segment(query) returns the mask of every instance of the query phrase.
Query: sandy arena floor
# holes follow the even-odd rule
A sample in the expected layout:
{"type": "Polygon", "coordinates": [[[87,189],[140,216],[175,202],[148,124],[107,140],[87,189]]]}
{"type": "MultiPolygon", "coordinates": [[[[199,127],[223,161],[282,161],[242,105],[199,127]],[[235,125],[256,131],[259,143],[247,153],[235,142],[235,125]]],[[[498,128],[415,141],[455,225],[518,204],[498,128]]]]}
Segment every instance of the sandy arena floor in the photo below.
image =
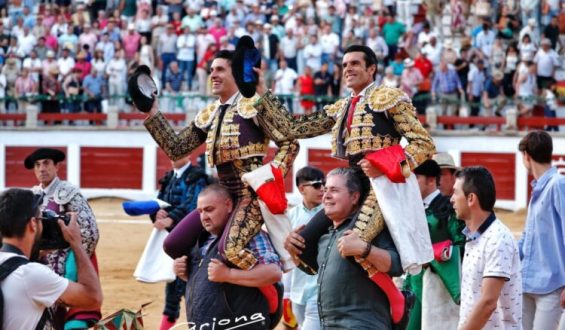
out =
{"type": "MultiPolygon", "coordinates": [[[[121,200],[104,198],[89,201],[99,222],[100,238],[97,251],[102,285],[104,293],[103,317],[122,308],[137,310],[143,303],[152,302],[145,310],[144,315],[145,328],[151,330],[158,329],[161,318],[164,299],[164,283],[148,284],[138,282],[134,279],[133,274],[136,265],[152,229],[152,225],[148,217],[130,217],[123,212],[121,206],[121,200]]],[[[497,213],[517,236],[521,232],[525,215],[524,211],[513,213],[501,211],[497,213]]],[[[184,306],[181,312],[181,320],[184,320],[184,306]]]]}

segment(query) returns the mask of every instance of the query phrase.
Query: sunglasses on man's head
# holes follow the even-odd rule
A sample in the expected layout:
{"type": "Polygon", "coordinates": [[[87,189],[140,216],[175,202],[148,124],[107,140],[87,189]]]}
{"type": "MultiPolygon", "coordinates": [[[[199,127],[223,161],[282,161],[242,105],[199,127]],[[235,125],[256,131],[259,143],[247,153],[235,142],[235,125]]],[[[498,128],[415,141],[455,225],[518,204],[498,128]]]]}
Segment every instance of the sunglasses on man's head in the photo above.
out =
{"type": "Polygon", "coordinates": [[[317,190],[322,188],[325,186],[325,182],[320,180],[316,180],[318,181],[312,181],[306,182],[301,185],[306,186],[311,186],[315,189],[317,189],[317,190]]]}

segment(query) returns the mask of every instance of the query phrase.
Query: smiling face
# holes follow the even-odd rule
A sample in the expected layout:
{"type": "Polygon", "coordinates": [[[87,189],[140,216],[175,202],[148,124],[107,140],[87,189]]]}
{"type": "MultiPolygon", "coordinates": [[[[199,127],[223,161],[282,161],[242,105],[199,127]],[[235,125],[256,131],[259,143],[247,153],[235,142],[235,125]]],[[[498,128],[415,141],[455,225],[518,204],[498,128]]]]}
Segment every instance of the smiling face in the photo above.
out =
{"type": "Polygon", "coordinates": [[[220,97],[221,101],[225,101],[230,97],[237,92],[237,86],[234,78],[232,74],[231,65],[230,61],[222,58],[218,58],[213,60],[211,67],[210,77],[212,84],[212,94],[220,97]]]}
{"type": "Polygon", "coordinates": [[[376,69],[376,65],[371,65],[368,69],[367,67],[363,52],[351,52],[345,54],[342,61],[343,73],[343,78],[347,87],[353,90],[357,94],[361,92],[368,85],[373,82],[373,75],[376,69]]]}
{"type": "Polygon", "coordinates": [[[329,175],[327,178],[323,199],[324,210],[327,217],[331,219],[335,223],[339,223],[346,219],[355,209],[359,198],[359,193],[357,192],[352,193],[348,190],[345,176],[341,175],[329,175]]]}

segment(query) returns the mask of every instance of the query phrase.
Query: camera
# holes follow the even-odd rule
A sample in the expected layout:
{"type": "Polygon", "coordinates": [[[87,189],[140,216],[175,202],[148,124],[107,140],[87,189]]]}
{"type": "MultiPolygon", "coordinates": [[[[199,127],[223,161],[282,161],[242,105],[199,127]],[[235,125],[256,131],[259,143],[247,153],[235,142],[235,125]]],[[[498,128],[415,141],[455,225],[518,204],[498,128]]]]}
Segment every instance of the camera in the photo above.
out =
{"type": "Polygon", "coordinates": [[[59,228],[58,220],[63,220],[66,226],[70,223],[70,216],[66,214],[61,215],[51,210],[46,210],[42,212],[41,218],[43,227],[43,231],[40,239],[38,243],[38,248],[41,250],[64,249],[70,246],[68,242],[64,239],[60,226],[59,228]]]}

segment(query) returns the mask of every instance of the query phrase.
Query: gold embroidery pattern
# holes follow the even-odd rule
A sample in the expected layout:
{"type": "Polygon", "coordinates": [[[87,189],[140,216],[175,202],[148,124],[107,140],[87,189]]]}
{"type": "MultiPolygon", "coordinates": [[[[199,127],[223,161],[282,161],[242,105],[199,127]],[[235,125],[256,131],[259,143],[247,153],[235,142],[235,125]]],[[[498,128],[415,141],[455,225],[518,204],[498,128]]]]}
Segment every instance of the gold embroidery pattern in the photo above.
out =
{"type": "Polygon", "coordinates": [[[398,132],[407,139],[408,144],[405,148],[405,152],[407,155],[408,162],[412,170],[427,159],[431,159],[436,150],[431,136],[427,130],[423,127],[415,115],[415,107],[409,102],[401,102],[387,112],[392,116],[395,127],[398,132]]]}
{"type": "MultiPolygon", "coordinates": [[[[353,230],[358,233],[360,238],[367,242],[371,242],[377,235],[381,233],[385,225],[384,219],[374,192],[372,188],[371,188],[367,197],[362,205],[354,226],[353,230]]],[[[368,272],[370,277],[378,271],[368,261],[362,261],[359,257],[355,260],[360,263],[363,268],[368,272]]]]}
{"type": "Polygon", "coordinates": [[[240,199],[238,204],[234,213],[225,228],[229,228],[229,233],[226,238],[223,251],[227,260],[234,265],[241,269],[247,270],[253,267],[257,261],[250,250],[245,247],[249,242],[260,230],[263,221],[258,201],[256,197],[247,196],[240,199]]]}
{"type": "Polygon", "coordinates": [[[215,117],[215,113],[216,114],[220,104],[219,100],[216,100],[216,101],[209,105],[204,109],[199,112],[196,116],[194,120],[196,127],[203,129],[207,128],[212,122],[215,117]]]}
{"type": "Polygon", "coordinates": [[[237,103],[237,111],[240,116],[246,119],[248,119],[252,118],[256,116],[258,112],[256,108],[254,106],[256,102],[257,102],[259,98],[260,97],[256,96],[250,98],[241,97],[237,103]]]}
{"type": "Polygon", "coordinates": [[[344,110],[345,106],[349,103],[350,98],[342,98],[334,103],[329,105],[324,106],[323,110],[327,115],[328,116],[334,118],[334,119],[339,117],[344,110]]]}
{"type": "Polygon", "coordinates": [[[306,115],[303,115],[293,118],[292,123],[292,134],[296,139],[300,139],[309,138],[325,134],[331,131],[336,123],[336,119],[328,115],[325,111],[321,111],[306,115]]]}
{"type": "Polygon", "coordinates": [[[219,162],[218,160],[218,164],[220,164],[233,161],[237,159],[242,159],[252,157],[263,157],[267,154],[268,148],[268,143],[255,143],[234,149],[220,149],[218,156],[219,162]]]}
{"type": "Polygon", "coordinates": [[[173,129],[162,113],[158,112],[157,114],[145,120],[144,125],[156,142],[171,160],[178,160],[191,152],[205,142],[207,132],[195,126],[194,122],[191,123],[177,134],[173,129]]]}
{"type": "Polygon", "coordinates": [[[281,100],[269,91],[255,102],[255,108],[260,113],[257,117],[260,125],[264,128],[265,133],[274,141],[293,140],[294,136],[292,129],[292,125],[293,121],[290,114],[286,109],[285,105],[280,101],[281,100]]]}
{"type": "Polygon", "coordinates": [[[371,109],[376,112],[383,112],[388,110],[394,107],[401,102],[410,102],[410,98],[401,90],[397,88],[386,87],[381,85],[381,86],[377,88],[372,90],[365,95],[369,95],[362,104],[364,109],[364,102],[368,103],[371,109]]]}

